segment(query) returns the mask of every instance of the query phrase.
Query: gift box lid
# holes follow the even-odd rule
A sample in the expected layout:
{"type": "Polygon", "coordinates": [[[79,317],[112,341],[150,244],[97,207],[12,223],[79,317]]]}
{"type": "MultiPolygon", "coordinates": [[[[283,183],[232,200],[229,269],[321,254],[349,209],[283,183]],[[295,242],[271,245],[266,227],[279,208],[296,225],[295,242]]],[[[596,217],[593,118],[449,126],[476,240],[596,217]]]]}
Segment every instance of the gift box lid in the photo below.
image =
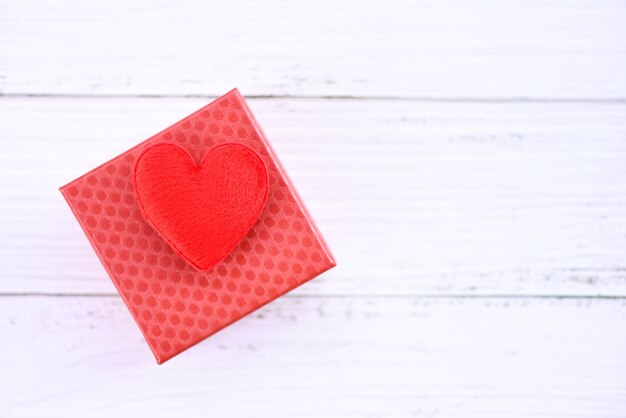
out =
{"type": "Polygon", "coordinates": [[[60,189],[103,265],[138,325],[159,364],[167,360],[269,302],[335,266],[333,256],[242,96],[235,89],[152,137],[64,186],[60,189]],[[267,201],[258,220],[230,254],[207,271],[201,271],[183,260],[143,217],[131,185],[131,174],[137,159],[146,149],[160,143],[173,143],[185,150],[198,162],[216,145],[228,143],[243,144],[256,152],[264,162],[268,175],[268,192],[267,201]]]}

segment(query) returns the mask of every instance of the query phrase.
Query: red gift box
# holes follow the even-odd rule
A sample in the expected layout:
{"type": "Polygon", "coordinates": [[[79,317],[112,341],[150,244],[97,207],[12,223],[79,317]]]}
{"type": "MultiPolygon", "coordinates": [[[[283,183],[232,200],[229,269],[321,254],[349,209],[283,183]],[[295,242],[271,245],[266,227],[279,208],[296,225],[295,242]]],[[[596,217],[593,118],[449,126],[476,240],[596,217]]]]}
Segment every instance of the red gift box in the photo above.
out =
{"type": "Polygon", "coordinates": [[[64,186],[60,189],[120,294],[140,328],[158,363],[165,361],[260,307],[336,265],[331,253],[243,98],[235,89],[184,119],[106,163],[64,186]],[[207,271],[201,271],[183,260],[144,218],[133,191],[131,177],[136,161],[145,150],[159,143],[171,143],[185,149],[197,163],[216,145],[227,143],[243,144],[257,153],[262,158],[268,173],[268,192],[267,201],[258,220],[230,254],[207,271]]]}

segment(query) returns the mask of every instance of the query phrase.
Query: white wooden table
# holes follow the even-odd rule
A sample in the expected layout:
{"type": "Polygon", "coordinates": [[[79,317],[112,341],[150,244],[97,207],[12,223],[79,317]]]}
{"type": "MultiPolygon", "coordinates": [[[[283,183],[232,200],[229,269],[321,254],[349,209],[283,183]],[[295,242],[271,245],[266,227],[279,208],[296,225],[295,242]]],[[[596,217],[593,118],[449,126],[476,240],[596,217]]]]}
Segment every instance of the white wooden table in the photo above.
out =
{"type": "Polygon", "coordinates": [[[537,1],[310,2],[200,1],[181,2],[116,0],[99,2],[1,0],[0,5],[0,417],[250,417],[626,417],[626,2],[609,0],[537,1]],[[159,367],[56,188],[198,108],[235,86],[244,93],[334,252],[340,266],[159,367]]]}

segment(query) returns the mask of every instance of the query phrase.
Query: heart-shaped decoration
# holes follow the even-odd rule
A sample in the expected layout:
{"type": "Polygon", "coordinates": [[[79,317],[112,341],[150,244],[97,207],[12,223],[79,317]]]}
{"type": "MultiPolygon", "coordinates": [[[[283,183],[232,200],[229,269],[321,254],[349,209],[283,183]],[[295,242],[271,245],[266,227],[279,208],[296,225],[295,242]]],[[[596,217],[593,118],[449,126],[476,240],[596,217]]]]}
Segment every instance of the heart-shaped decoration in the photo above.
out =
{"type": "Polygon", "coordinates": [[[169,244],[179,256],[200,270],[208,270],[230,253],[258,220],[268,198],[268,175],[263,161],[253,150],[241,144],[229,143],[219,145],[211,149],[198,167],[188,152],[174,144],[162,143],[146,149],[137,160],[132,178],[133,188],[143,216],[169,244]]]}

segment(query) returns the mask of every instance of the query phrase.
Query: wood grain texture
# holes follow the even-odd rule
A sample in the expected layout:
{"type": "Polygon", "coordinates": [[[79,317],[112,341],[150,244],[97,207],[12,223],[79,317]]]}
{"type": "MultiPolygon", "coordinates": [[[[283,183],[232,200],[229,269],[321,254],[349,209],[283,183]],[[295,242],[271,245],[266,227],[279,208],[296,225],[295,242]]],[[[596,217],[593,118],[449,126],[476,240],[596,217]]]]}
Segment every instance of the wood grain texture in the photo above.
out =
{"type": "Polygon", "coordinates": [[[29,0],[0,2],[0,368],[0,417],[248,417],[564,417],[626,417],[626,90],[626,3],[616,0],[550,1],[546,0],[350,1],[287,2],[283,0],[86,2],[29,0]],[[139,331],[56,188],[167,126],[235,86],[256,99],[249,102],[338,260],[338,267],[228,328],[162,366],[156,365],[139,331]]]}
{"type": "MultiPolygon", "coordinates": [[[[451,104],[377,101],[251,100],[252,107],[339,261],[339,267],[297,291],[301,294],[332,295],[368,294],[373,295],[485,294],[506,295],[626,295],[626,105],[552,104],[451,104]]],[[[0,249],[0,292],[115,293],[112,285],[56,188],[113,157],[205,103],[202,99],[4,99],[0,100],[0,125],[4,126],[2,166],[5,171],[0,192],[2,219],[0,249]]]]}
{"type": "Polygon", "coordinates": [[[625,301],[433,299],[398,298],[392,303],[383,298],[282,298],[160,367],[154,364],[148,349],[119,298],[66,298],[17,297],[3,299],[0,305],[0,367],[3,379],[0,394],[0,415],[8,417],[127,416],[139,417],[170,416],[202,417],[211,416],[344,417],[348,416],[477,417],[623,417],[626,410],[626,328],[614,325],[626,321],[625,301]]]}
{"type": "Polygon", "coordinates": [[[203,1],[125,1],[89,2],[29,0],[0,3],[0,91],[5,94],[152,95],[216,95],[236,85],[251,95],[373,96],[439,98],[496,98],[626,99],[626,3],[618,0],[559,1],[521,0],[502,2],[496,0],[410,1],[361,1],[337,2],[329,0],[311,2],[203,1]]]}

